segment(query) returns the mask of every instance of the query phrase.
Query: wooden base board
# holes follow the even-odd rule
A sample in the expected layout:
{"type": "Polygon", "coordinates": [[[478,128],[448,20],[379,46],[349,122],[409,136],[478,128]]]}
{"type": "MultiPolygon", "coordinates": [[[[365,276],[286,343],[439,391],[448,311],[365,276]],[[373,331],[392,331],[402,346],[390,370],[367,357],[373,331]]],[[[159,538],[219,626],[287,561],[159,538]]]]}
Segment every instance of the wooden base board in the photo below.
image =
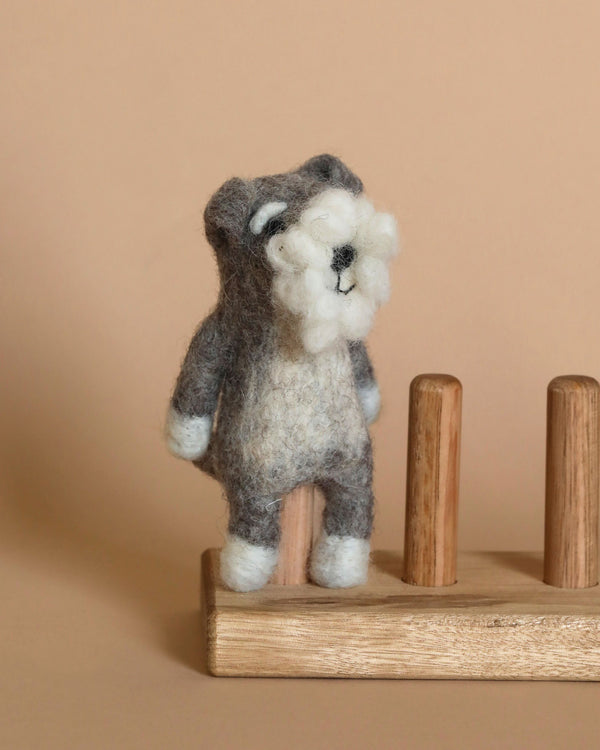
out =
{"type": "Polygon", "coordinates": [[[442,588],[418,587],[402,583],[402,556],[392,552],[374,552],[367,585],[345,590],[324,589],[312,584],[289,586],[270,584],[260,591],[243,594],[227,591],[219,581],[218,550],[207,550],[202,557],[203,605],[210,673],[219,676],[244,676],[448,679],[600,680],[600,587],[561,590],[542,583],[542,555],[538,553],[497,552],[462,553],[458,560],[458,583],[442,588]]]}

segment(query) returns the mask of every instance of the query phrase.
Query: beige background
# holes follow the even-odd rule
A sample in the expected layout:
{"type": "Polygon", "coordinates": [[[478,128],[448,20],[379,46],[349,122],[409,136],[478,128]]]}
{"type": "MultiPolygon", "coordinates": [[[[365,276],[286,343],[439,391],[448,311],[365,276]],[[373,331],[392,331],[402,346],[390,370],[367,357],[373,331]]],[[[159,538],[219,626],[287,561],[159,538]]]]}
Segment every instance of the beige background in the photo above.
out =
{"type": "Polygon", "coordinates": [[[598,685],[217,680],[203,675],[197,636],[198,552],[220,543],[227,518],[217,485],[166,454],[159,434],[167,399],[192,330],[214,303],[218,280],[200,220],[208,195],[234,173],[250,176],[284,170],[325,149],[341,155],[363,179],[374,202],[398,215],[404,248],[393,270],[393,301],[382,310],[369,341],[386,405],[376,428],[377,547],[402,546],[408,383],[420,371],[448,371],[461,379],[465,388],[460,543],[463,548],[541,548],[543,527],[545,388],[552,376],[572,372],[600,376],[599,197],[600,179],[600,5],[596,2],[350,2],[325,0],[242,2],[5,0],[0,7],[1,474],[2,542],[0,746],[8,748],[351,747],[593,747],[597,741],[598,685]]]}

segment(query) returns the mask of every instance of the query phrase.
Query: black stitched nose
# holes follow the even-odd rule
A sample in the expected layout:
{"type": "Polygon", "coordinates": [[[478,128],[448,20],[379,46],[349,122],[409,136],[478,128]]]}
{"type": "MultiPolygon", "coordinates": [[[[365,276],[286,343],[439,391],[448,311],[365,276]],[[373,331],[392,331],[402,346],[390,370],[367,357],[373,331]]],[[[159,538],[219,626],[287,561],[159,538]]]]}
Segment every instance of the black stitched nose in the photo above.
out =
{"type": "Polygon", "coordinates": [[[346,245],[334,249],[333,259],[331,265],[332,270],[336,273],[339,274],[350,266],[354,260],[356,253],[354,248],[350,245],[346,245]]]}

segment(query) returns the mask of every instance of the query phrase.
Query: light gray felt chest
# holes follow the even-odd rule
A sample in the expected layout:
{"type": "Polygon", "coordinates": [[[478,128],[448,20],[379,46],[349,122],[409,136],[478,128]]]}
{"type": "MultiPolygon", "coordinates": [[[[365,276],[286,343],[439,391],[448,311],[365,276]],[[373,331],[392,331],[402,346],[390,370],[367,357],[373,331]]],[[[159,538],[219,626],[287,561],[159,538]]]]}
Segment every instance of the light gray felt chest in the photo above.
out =
{"type": "Polygon", "coordinates": [[[245,383],[245,398],[239,414],[239,434],[243,439],[242,451],[245,462],[256,462],[265,467],[282,468],[297,463],[299,456],[304,461],[316,462],[335,451],[345,457],[352,458],[360,455],[368,438],[367,428],[357,395],[348,348],[345,342],[340,341],[338,345],[316,355],[305,353],[288,357],[283,351],[278,351],[269,362],[251,372],[245,383]]]}

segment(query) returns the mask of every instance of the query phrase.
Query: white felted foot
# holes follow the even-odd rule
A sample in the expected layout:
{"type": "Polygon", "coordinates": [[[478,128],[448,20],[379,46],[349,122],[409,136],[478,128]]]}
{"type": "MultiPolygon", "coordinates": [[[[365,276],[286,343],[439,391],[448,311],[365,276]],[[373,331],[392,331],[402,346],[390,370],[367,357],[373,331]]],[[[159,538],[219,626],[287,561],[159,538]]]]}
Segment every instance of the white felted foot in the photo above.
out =
{"type": "Polygon", "coordinates": [[[331,588],[345,588],[365,584],[367,580],[370,548],[370,541],[347,536],[329,536],[322,534],[311,556],[310,573],[312,580],[319,585],[331,588]]]}
{"type": "Polygon", "coordinates": [[[363,388],[359,388],[359,397],[363,412],[366,418],[367,424],[373,423],[378,417],[380,409],[380,394],[379,389],[376,383],[375,383],[363,388]]]}
{"type": "Polygon", "coordinates": [[[212,428],[212,420],[209,416],[194,417],[186,416],[181,414],[171,407],[167,415],[165,430],[167,445],[171,453],[177,457],[191,461],[199,459],[206,451],[210,439],[212,428]]]}
{"type": "Polygon", "coordinates": [[[278,560],[278,550],[254,545],[232,534],[227,539],[220,556],[220,570],[223,583],[230,589],[240,592],[246,592],[262,588],[272,576],[278,560]]]}

